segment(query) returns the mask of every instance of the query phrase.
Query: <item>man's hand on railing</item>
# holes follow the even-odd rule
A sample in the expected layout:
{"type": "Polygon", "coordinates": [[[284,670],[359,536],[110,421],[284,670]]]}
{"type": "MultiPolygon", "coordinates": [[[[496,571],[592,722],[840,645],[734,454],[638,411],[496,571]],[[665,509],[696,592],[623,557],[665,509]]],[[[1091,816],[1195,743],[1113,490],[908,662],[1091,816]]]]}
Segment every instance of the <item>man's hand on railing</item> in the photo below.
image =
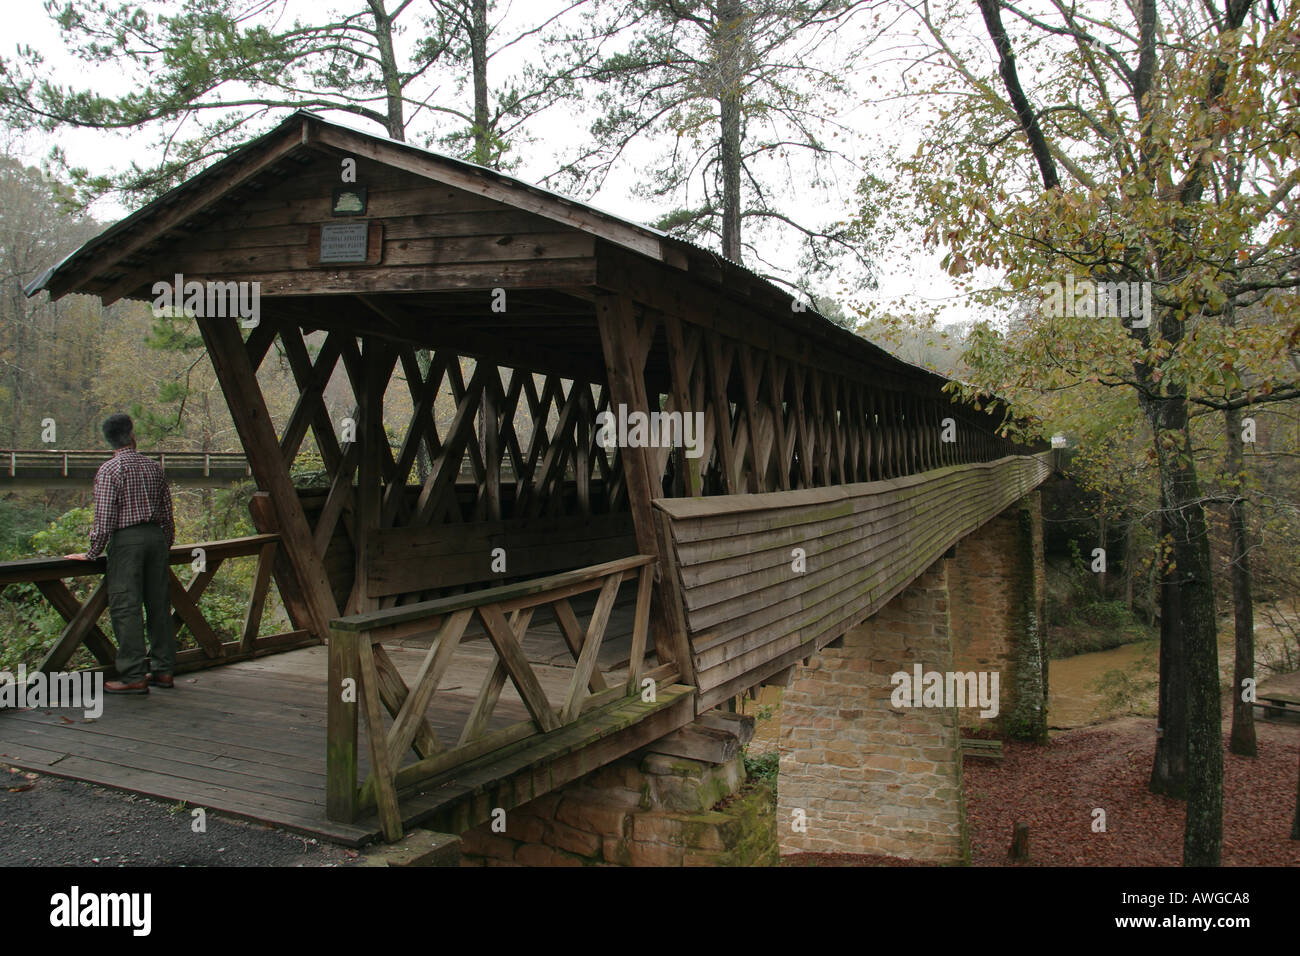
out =
{"type": "Polygon", "coordinates": [[[90,560],[85,553],[71,553],[63,556],[68,559],[81,560],[90,560]]]}

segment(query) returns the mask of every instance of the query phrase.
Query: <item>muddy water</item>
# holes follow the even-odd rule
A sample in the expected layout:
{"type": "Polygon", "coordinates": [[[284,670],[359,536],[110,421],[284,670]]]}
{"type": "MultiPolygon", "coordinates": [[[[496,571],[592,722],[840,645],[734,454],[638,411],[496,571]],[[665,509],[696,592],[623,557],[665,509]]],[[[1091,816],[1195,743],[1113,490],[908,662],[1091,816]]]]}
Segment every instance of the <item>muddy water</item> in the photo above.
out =
{"type": "MultiPolygon", "coordinates": [[[[1126,645],[1108,650],[1082,654],[1049,662],[1049,688],[1048,721],[1052,728],[1065,728],[1081,726],[1107,719],[1116,715],[1104,707],[1103,695],[1096,687],[1096,682],[1110,670],[1121,669],[1133,680],[1144,680],[1155,675],[1157,664],[1157,641],[1126,645]]],[[[1154,707],[1154,693],[1150,695],[1150,705],[1154,707]]]]}
{"type": "MultiPolygon", "coordinates": [[[[1121,669],[1132,683],[1139,684],[1155,680],[1157,673],[1158,644],[1155,640],[1051,661],[1049,667],[1049,725],[1053,728],[1077,727],[1121,716],[1128,708],[1108,709],[1103,694],[1095,684],[1109,671],[1121,669]]],[[[1263,607],[1256,614],[1256,653],[1258,677],[1262,683],[1272,671],[1263,665],[1280,659],[1285,641],[1291,641],[1294,656],[1294,640],[1269,624],[1263,607]]],[[[1234,656],[1232,620],[1228,618],[1219,622],[1218,636],[1220,668],[1226,679],[1230,678],[1234,656]]],[[[1154,714],[1156,710],[1156,694],[1154,689],[1136,696],[1132,712],[1154,714]]]]}

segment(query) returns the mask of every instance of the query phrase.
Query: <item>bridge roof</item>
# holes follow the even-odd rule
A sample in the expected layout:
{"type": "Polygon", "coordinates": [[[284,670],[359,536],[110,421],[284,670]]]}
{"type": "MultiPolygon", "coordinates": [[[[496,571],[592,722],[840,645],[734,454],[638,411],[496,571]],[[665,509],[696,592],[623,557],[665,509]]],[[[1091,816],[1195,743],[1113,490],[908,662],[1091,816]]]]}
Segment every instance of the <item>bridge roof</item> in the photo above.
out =
{"type": "Polygon", "coordinates": [[[828,352],[861,364],[864,370],[924,392],[941,389],[950,379],[901,359],[809,308],[799,308],[790,292],[746,268],[696,244],[496,171],[379,135],[358,131],[300,109],[276,126],[100,233],[24,287],[28,297],[47,290],[55,299],[70,293],[98,294],[107,304],[119,298],[151,299],[130,277],[144,257],[159,256],[158,250],[187,239],[216,207],[228,210],[250,196],[264,198],[287,173],[320,159],[322,151],[360,156],[433,181],[455,187],[589,235],[613,248],[659,264],[681,279],[700,283],[743,305],[749,315],[798,335],[812,350],[828,352]]]}

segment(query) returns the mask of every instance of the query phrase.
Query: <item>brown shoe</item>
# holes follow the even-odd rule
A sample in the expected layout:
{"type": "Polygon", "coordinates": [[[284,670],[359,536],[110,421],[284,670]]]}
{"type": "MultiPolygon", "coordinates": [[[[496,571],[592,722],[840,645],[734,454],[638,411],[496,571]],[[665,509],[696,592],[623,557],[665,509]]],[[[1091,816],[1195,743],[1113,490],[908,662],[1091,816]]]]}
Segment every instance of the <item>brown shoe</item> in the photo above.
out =
{"type": "Polygon", "coordinates": [[[166,673],[150,673],[148,680],[150,685],[165,689],[173,689],[175,685],[173,675],[166,673]]]}
{"type": "Polygon", "coordinates": [[[115,694],[147,694],[149,691],[149,682],[147,678],[143,678],[138,681],[127,683],[119,681],[106,681],[104,685],[104,689],[106,693],[115,694]]]}

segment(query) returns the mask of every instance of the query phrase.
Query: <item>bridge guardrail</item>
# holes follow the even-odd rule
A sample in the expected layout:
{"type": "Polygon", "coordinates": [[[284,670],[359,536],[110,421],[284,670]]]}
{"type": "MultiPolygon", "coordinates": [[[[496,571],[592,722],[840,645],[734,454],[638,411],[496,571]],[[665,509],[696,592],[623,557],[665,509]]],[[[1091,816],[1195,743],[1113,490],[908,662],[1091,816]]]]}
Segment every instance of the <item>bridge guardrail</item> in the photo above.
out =
{"type": "MultiPolygon", "coordinates": [[[[169,558],[170,566],[193,564],[195,549],[202,549],[204,565],[186,586],[169,567],[169,592],[175,626],[187,625],[199,646],[177,652],[177,672],[317,642],[306,630],[293,630],[271,635],[259,635],[280,536],[274,533],[172,546],[169,558]],[[238,638],[225,641],[203,616],[198,601],[226,559],[255,555],[258,559],[252,589],[238,638]]],[[[63,669],[79,646],[85,645],[102,669],[112,668],[117,648],[97,623],[107,608],[108,593],[105,581],[106,560],[103,556],[93,561],[53,557],[0,562],[0,591],[9,584],[32,583],[67,622],[60,635],[37,667],[43,673],[63,669]],[[65,583],[66,579],[98,575],[101,579],[83,603],[65,583]]]]}
{"type": "Polygon", "coordinates": [[[402,833],[396,792],[505,747],[570,725],[595,708],[639,693],[645,677],[661,682],[677,679],[674,664],[643,672],[655,558],[639,555],[585,568],[455,596],[335,619],[330,629],[327,736],[327,816],[350,823],[363,810],[376,807],[385,839],[396,840],[402,833]],[[424,716],[469,623],[477,615],[496,652],[456,745],[443,745],[424,716]],[[550,701],[520,646],[537,608],[550,607],[576,663],[562,702],[550,701]],[[620,584],[636,577],[637,596],[627,681],[608,687],[596,663],[620,584]],[[379,642],[384,638],[439,627],[413,688],[407,688],[379,642]],[[487,728],[507,678],[513,682],[531,719],[490,732],[487,728]],[[567,599],[599,589],[595,608],[584,632],[567,599]],[[369,774],[359,787],[357,759],[359,716],[369,744],[369,774]],[[405,767],[399,764],[412,748],[418,759],[405,767]],[[381,706],[393,715],[391,727],[385,730],[381,706]],[[349,701],[344,689],[356,688],[349,701]]]}

